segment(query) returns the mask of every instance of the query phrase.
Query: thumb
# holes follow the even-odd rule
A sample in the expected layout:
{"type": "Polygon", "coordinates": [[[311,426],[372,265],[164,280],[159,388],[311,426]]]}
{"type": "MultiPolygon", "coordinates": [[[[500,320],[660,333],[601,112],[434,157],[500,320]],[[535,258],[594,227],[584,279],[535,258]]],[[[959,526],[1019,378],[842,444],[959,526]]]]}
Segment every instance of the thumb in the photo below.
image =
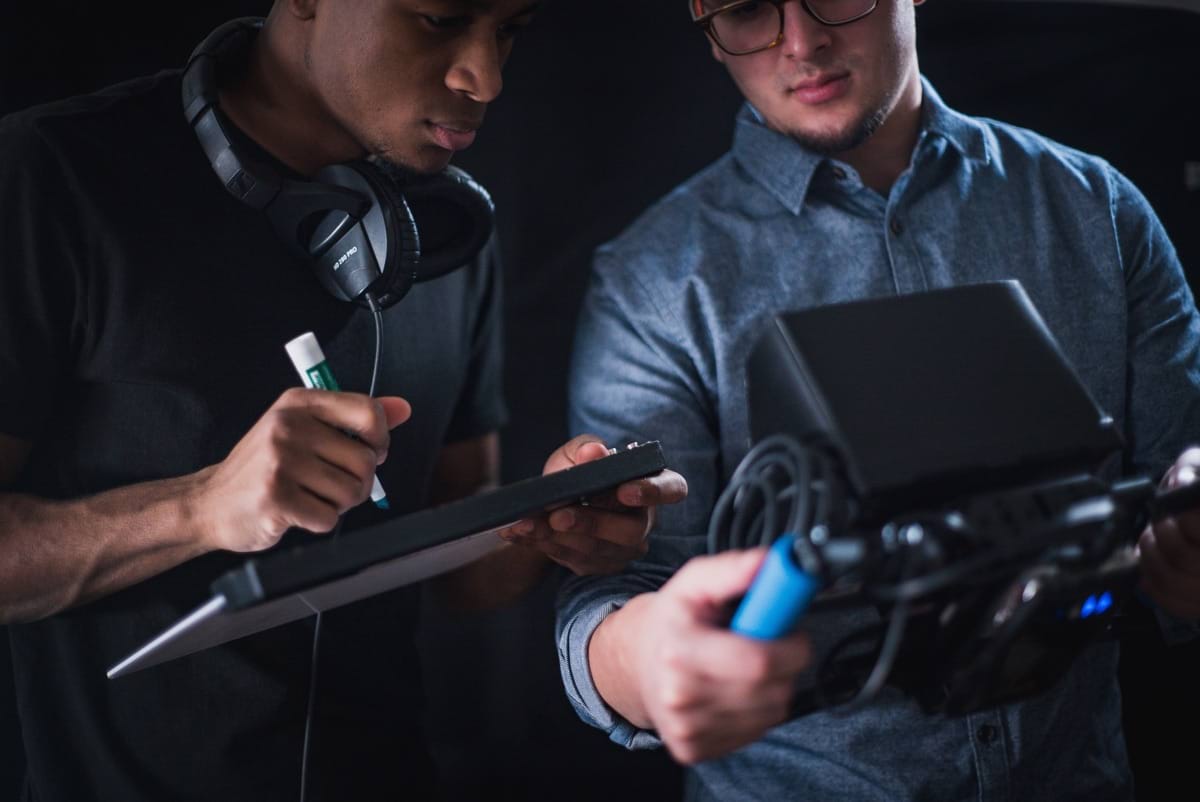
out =
{"type": "Polygon", "coordinates": [[[380,396],[375,399],[383,410],[386,417],[388,429],[392,429],[408,420],[411,415],[411,406],[408,401],[401,397],[395,396],[380,396]]]}
{"type": "Polygon", "coordinates": [[[572,439],[554,451],[545,463],[543,475],[567,469],[575,465],[601,458],[608,454],[608,449],[597,436],[589,434],[583,434],[572,439]]]}
{"type": "Polygon", "coordinates": [[[766,547],[743,551],[730,551],[715,555],[696,557],[687,562],[664,587],[664,591],[670,588],[671,592],[686,600],[709,607],[720,607],[746,593],[768,553],[766,547]]]}

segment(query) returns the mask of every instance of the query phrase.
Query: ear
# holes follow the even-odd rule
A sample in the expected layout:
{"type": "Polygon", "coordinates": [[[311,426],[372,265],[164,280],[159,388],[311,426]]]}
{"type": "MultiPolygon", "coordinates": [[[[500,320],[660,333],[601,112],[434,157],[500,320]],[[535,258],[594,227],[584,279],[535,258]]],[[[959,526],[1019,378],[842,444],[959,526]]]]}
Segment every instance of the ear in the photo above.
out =
{"type": "Polygon", "coordinates": [[[318,0],[282,0],[282,4],[286,6],[288,13],[300,20],[309,20],[316,16],[318,0]]]}
{"type": "Polygon", "coordinates": [[[706,35],[710,43],[711,51],[713,57],[718,63],[725,64],[726,56],[727,55],[715,42],[711,37],[706,35]]]}

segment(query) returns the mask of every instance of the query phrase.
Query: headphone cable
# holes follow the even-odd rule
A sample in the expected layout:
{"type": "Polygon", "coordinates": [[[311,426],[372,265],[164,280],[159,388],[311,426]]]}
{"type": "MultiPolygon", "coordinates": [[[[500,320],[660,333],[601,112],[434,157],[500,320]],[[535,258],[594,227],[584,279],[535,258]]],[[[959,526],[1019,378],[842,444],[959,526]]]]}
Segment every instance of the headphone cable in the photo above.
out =
{"type": "MultiPolygon", "coordinates": [[[[309,686],[307,698],[301,764],[300,787],[300,802],[307,802],[307,774],[318,672],[319,642],[322,620],[322,612],[317,610],[311,649],[309,686]]],[[[373,295],[369,292],[365,295],[374,321],[375,339],[374,357],[368,395],[374,397],[379,371],[382,346],[382,330],[383,326],[381,309],[373,295]]],[[[331,538],[336,539],[342,529],[343,517],[339,516],[338,521],[331,533],[331,538]]]]}
{"type": "Polygon", "coordinates": [[[375,342],[373,368],[368,392],[369,396],[374,397],[379,370],[382,347],[382,333],[383,325],[381,308],[373,294],[369,291],[365,294],[375,325],[375,342]]]}

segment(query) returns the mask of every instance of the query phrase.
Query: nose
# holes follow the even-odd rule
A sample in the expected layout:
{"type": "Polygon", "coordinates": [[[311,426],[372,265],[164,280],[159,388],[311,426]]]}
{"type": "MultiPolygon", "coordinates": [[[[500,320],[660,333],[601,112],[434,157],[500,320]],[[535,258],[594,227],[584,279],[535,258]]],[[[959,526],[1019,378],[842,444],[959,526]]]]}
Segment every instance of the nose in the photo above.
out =
{"type": "Polygon", "coordinates": [[[809,60],[817,53],[831,45],[831,29],[818,21],[802,7],[801,2],[788,2],[783,5],[784,17],[784,39],[781,46],[788,57],[800,61],[809,60]]]}
{"type": "Polygon", "coordinates": [[[502,49],[502,43],[491,35],[477,35],[464,40],[447,72],[445,80],[448,88],[477,102],[490,103],[500,94],[503,84],[501,73],[505,55],[502,49]]]}

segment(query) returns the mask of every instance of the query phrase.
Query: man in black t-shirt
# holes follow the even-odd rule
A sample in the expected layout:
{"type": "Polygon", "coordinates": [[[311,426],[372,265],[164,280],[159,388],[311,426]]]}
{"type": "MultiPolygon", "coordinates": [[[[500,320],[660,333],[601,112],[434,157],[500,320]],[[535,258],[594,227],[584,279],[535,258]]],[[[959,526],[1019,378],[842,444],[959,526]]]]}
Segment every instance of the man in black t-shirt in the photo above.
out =
{"type": "MultiPolygon", "coordinates": [[[[0,119],[0,622],[9,624],[27,771],[25,800],[268,800],[297,798],[312,641],[311,623],[289,625],[109,683],[104,669],[202,599],[209,581],[245,553],[270,548],[291,528],[328,533],[343,513],[347,531],[378,520],[381,513],[362,503],[377,472],[396,515],[475,492],[495,482],[500,401],[498,286],[490,247],[464,269],[418,287],[384,314],[385,343],[376,399],[368,398],[373,332],[369,316],[331,297],[255,212],[224,192],[181,111],[179,73],[168,72],[0,119]],[[304,330],[314,330],[346,393],[299,390],[282,344],[304,330]]],[[[258,158],[301,175],[372,153],[421,173],[437,172],[472,139],[488,103],[500,92],[500,67],[535,5],[528,0],[327,2],[279,1],[252,49],[245,72],[222,86],[221,105],[258,158]]],[[[409,588],[330,613],[322,630],[320,683],[308,777],[309,799],[399,799],[431,796],[432,780],[420,733],[420,679],[410,637],[416,614],[416,592],[409,588]]],[[[570,508],[508,530],[513,545],[438,581],[439,595],[478,606],[512,599],[533,583],[551,560],[579,573],[611,572],[642,552],[653,504],[675,502],[686,492],[681,477],[668,473],[620,488],[624,509],[570,508]]],[[[603,446],[583,436],[558,449],[546,463],[551,471],[604,454],[603,446]]]]}

